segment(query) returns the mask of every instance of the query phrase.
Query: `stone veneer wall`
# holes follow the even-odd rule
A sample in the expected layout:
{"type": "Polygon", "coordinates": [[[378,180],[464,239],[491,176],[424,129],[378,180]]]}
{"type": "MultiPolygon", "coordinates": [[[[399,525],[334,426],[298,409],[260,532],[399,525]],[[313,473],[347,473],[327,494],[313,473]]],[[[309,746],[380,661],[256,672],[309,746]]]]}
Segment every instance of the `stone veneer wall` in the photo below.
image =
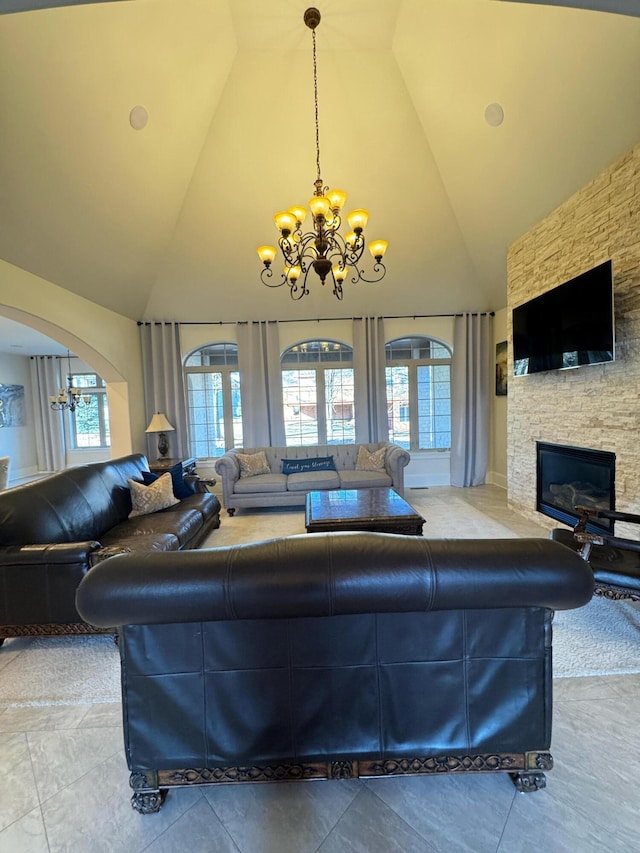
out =
{"type": "MultiPolygon", "coordinates": [[[[616,454],[616,510],[640,513],[640,143],[519,239],[508,250],[508,303],[509,375],[507,429],[508,502],[512,508],[549,529],[559,524],[536,511],[536,440],[611,451],[616,454]],[[616,339],[616,360],[611,363],[513,378],[511,309],[610,258],[613,262],[616,339]]],[[[616,526],[617,535],[639,536],[633,527],[616,526]]]]}

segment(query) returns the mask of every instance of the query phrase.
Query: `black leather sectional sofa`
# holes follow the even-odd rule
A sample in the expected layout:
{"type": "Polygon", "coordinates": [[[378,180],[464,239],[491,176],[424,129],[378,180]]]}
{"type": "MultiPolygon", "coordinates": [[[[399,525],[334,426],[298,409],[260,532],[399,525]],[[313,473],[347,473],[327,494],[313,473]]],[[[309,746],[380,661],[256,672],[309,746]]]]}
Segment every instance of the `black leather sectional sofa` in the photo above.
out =
{"type": "Polygon", "coordinates": [[[6,637],[94,632],[100,630],[86,623],[77,612],[75,605],[76,588],[91,567],[115,554],[172,551],[196,548],[213,529],[219,526],[220,503],[195,477],[185,480],[192,483],[193,493],[174,506],[152,514],[128,518],[132,505],[128,478],[142,481],[142,473],[149,470],[146,456],[134,454],[123,458],[71,468],[41,480],[0,493],[0,644],[6,637]]]}

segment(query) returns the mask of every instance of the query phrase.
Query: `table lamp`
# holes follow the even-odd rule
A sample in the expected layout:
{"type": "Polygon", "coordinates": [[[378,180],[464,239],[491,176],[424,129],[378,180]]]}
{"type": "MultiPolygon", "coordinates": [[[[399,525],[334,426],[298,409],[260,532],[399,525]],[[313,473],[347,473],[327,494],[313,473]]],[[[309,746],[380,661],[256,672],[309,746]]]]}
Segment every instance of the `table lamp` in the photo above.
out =
{"type": "Polygon", "coordinates": [[[169,448],[166,432],[175,430],[175,427],[169,422],[164,413],[158,412],[153,415],[148,426],[145,431],[147,433],[158,433],[158,451],[161,457],[165,457],[169,448]]]}

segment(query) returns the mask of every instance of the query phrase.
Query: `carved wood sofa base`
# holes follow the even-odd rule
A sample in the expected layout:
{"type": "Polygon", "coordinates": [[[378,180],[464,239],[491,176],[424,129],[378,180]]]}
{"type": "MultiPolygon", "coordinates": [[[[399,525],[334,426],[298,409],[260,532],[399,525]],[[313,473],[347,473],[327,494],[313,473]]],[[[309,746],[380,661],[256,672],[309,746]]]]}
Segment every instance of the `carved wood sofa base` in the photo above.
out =
{"type": "Polygon", "coordinates": [[[407,775],[430,775],[444,773],[466,773],[507,772],[519,792],[528,793],[543,789],[547,783],[544,772],[553,769],[552,755],[544,750],[524,753],[495,753],[471,755],[426,757],[361,761],[339,760],[329,762],[167,770],[133,771],[130,776],[130,785],[134,792],[131,801],[132,808],[142,814],[158,812],[165,800],[169,789],[202,785],[268,782],[288,782],[337,779],[380,778],[407,775]]]}
{"type": "Polygon", "coordinates": [[[110,634],[116,636],[117,628],[98,628],[83,622],[76,623],[64,623],[4,625],[0,628],[0,646],[7,638],[49,636],[82,635],[110,634]]]}
{"type": "Polygon", "coordinates": [[[611,600],[629,600],[637,602],[640,602],[640,592],[632,590],[596,582],[593,594],[611,600]]]}

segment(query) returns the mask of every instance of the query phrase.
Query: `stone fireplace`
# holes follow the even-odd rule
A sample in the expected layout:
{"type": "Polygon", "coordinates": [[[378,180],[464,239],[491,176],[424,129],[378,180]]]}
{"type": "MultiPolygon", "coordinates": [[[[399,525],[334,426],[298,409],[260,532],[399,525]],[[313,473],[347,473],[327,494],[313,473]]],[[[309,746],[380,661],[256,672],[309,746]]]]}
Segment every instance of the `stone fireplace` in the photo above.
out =
{"type": "MultiPolygon", "coordinates": [[[[596,509],[615,510],[615,454],[608,452],[578,447],[536,442],[536,508],[539,513],[574,527],[578,519],[577,506],[585,506],[596,509]]],[[[613,525],[608,519],[588,524],[590,532],[613,533],[613,525]]]]}
{"type": "MultiPolygon", "coordinates": [[[[640,393],[640,143],[512,244],[508,252],[508,301],[507,310],[508,364],[507,465],[508,505],[546,529],[573,522],[556,520],[538,507],[537,480],[537,443],[595,450],[615,456],[615,510],[640,514],[640,393]],[[614,306],[616,333],[615,361],[609,364],[582,366],[572,370],[553,370],[529,376],[514,376],[511,317],[513,308],[610,258],[613,264],[614,306]]],[[[616,535],[638,539],[637,526],[616,525],[616,535]]]]}

